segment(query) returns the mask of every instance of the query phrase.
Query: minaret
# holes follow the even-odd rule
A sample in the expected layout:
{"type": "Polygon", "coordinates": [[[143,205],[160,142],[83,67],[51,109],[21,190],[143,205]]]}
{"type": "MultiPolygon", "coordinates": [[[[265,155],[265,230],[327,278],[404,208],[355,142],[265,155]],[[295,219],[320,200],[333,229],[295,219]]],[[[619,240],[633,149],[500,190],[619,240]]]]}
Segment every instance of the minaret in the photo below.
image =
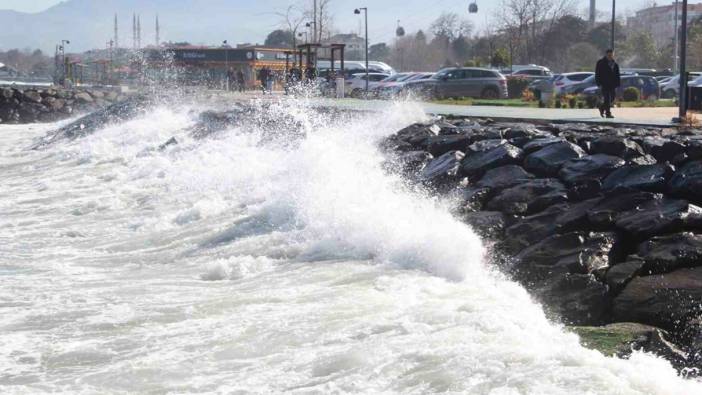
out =
{"type": "Polygon", "coordinates": [[[119,48],[119,44],[118,25],[118,17],[116,13],[115,12],[114,19],[114,46],[115,48],[119,48]]]}
{"type": "Polygon", "coordinates": [[[159,47],[160,45],[160,28],[158,14],[156,16],[155,26],[156,32],[156,46],[159,47]]]}
{"type": "Polygon", "coordinates": [[[141,31],[140,16],[141,15],[137,16],[137,48],[140,49],[141,49],[142,45],[141,44],[141,31]]]}
{"type": "Polygon", "coordinates": [[[134,12],[133,17],[132,35],[133,41],[133,49],[136,49],[137,47],[137,34],[136,15],[134,12]]]}

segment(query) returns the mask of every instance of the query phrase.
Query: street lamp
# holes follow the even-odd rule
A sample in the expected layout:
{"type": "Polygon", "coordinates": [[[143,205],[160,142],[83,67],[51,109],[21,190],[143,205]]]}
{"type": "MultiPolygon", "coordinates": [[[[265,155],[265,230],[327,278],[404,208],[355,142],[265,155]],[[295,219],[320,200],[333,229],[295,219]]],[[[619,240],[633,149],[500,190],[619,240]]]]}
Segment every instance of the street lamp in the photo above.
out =
{"type": "Polygon", "coordinates": [[[686,116],[687,110],[687,76],[686,67],[687,45],[687,33],[688,0],[682,0],[682,14],[680,40],[679,45],[680,45],[679,82],[679,122],[686,116]]]}
{"type": "Polygon", "coordinates": [[[615,26],[616,20],[616,0],[612,0],[612,12],[611,33],[611,49],[614,50],[615,46],[614,47],[615,41],[615,32],[616,24],[615,26]]]}
{"type": "Polygon", "coordinates": [[[362,10],[364,12],[365,20],[365,65],[366,73],[365,71],[366,76],[365,81],[365,92],[366,98],[368,98],[369,88],[369,76],[368,49],[369,51],[368,44],[368,12],[367,7],[362,7],[364,8],[359,8],[354,10],[354,14],[360,15],[362,10]]]}
{"type": "MultiPolygon", "coordinates": [[[[309,43],[308,42],[308,33],[306,30],[304,33],[305,40],[305,44],[309,43]]],[[[299,32],[301,33],[298,33],[298,37],[302,38],[303,36],[303,32],[299,32]]]]}
{"type": "Polygon", "coordinates": [[[70,42],[69,40],[61,40],[61,45],[60,43],[59,49],[61,53],[62,64],[61,68],[62,72],[62,81],[65,81],[66,76],[67,72],[66,65],[65,46],[71,43],[70,42]]]}

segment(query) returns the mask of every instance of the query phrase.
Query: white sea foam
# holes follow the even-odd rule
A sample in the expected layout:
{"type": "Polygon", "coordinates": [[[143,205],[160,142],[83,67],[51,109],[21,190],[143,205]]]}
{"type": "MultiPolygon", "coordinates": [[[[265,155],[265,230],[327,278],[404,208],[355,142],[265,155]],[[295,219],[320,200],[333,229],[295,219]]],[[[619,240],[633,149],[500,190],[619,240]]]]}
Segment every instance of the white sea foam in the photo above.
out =
{"type": "Polygon", "coordinates": [[[679,378],[667,362],[638,352],[629,360],[611,358],[581,347],[576,336],[549,322],[523,289],[490,270],[484,263],[484,248],[471,230],[450,216],[438,201],[406,190],[401,180],[383,173],[376,139],[423,117],[411,104],[397,104],[382,113],[333,120],[318,115],[296,102],[284,102],[268,110],[294,116],[304,127],[307,137],[290,145],[263,139],[255,128],[233,129],[201,142],[189,138],[186,129],[196,120],[187,108],[162,108],[120,125],[112,125],[84,139],[60,143],[44,151],[25,151],[32,138],[46,133],[46,127],[0,127],[0,312],[0,393],[68,392],[357,393],[584,394],[701,394],[699,383],[679,378]],[[175,135],[180,144],[163,151],[152,149],[175,135]]]}

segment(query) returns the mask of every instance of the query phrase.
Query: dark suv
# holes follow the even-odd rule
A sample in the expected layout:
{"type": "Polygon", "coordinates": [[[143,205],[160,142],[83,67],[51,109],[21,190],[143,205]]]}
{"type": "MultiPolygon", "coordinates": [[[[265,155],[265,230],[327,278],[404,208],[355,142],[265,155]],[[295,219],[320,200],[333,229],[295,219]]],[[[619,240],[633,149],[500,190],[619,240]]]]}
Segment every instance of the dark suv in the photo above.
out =
{"type": "Polygon", "coordinates": [[[441,70],[427,80],[408,82],[403,89],[421,95],[439,99],[468,97],[490,99],[494,99],[507,98],[507,81],[505,77],[497,71],[480,68],[449,68],[441,70]]]}
{"type": "MultiPolygon", "coordinates": [[[[659,99],[661,97],[660,92],[660,87],[657,80],[654,78],[649,76],[631,75],[626,75],[621,77],[621,86],[616,90],[617,97],[622,97],[624,90],[629,87],[634,87],[639,90],[641,99],[654,101],[659,99]]],[[[601,94],[599,87],[594,86],[584,90],[583,93],[586,96],[595,96],[599,97],[601,94]]]]}

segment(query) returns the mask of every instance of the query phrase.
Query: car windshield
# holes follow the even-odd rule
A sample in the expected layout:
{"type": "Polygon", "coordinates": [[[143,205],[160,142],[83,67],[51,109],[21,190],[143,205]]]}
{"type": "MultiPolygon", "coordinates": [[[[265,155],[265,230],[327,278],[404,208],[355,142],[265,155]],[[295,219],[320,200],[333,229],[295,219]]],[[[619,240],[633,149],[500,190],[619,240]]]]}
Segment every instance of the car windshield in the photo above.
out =
{"type": "Polygon", "coordinates": [[[590,76],[581,82],[585,83],[594,83],[595,81],[595,75],[594,75],[593,75],[590,76]]]}

